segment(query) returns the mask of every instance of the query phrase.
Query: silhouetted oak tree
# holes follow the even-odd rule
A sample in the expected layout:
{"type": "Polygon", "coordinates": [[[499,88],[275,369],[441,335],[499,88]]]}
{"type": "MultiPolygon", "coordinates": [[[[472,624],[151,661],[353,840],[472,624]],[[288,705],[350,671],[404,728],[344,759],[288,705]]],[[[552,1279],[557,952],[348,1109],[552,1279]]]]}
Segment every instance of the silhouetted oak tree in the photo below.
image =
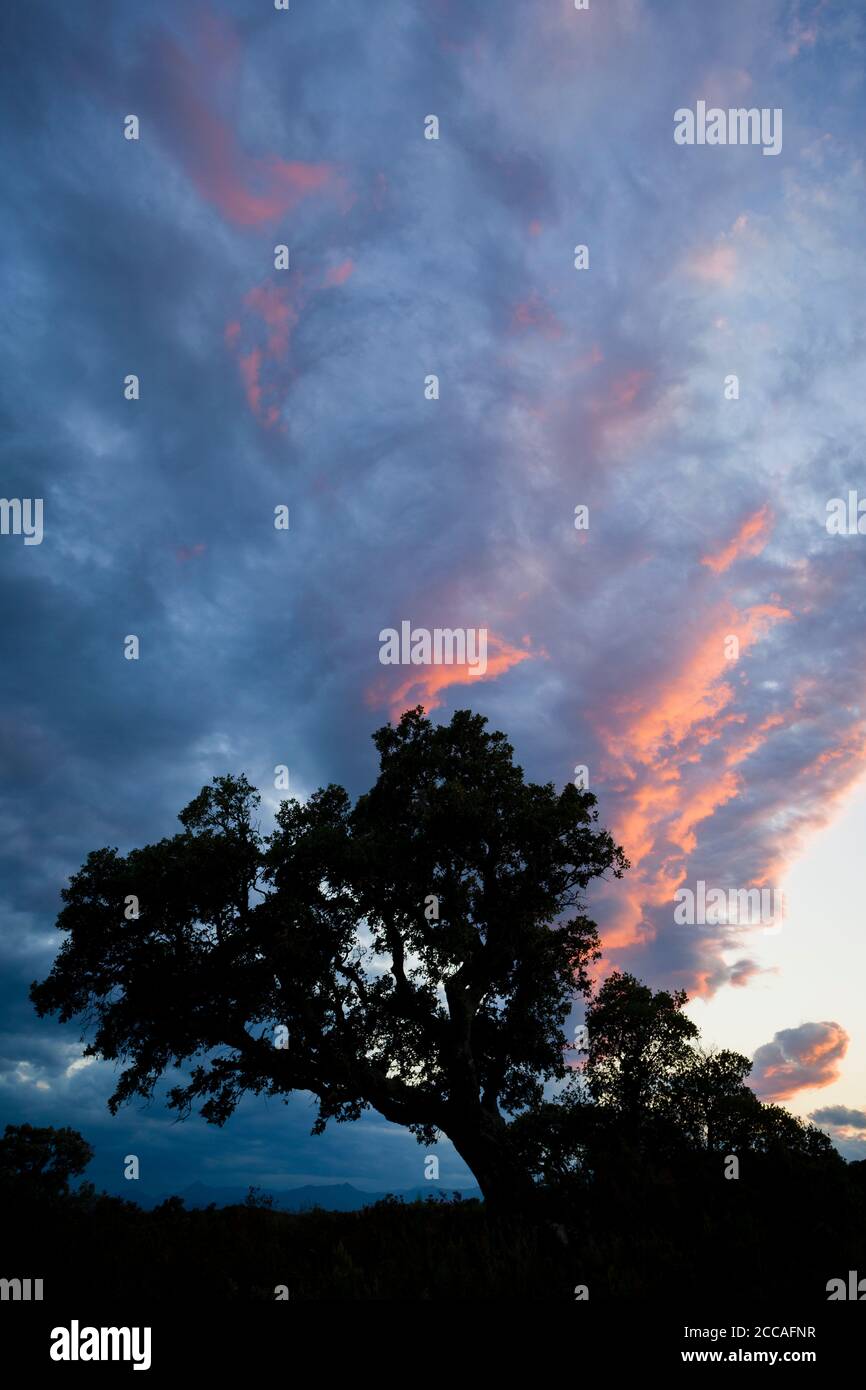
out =
{"type": "Polygon", "coordinates": [[[692,1063],[692,1044],[698,1035],[698,1028],[682,1011],[688,997],[685,991],[654,991],[631,975],[616,970],[609,975],[585,1011],[590,1043],[584,1071],[592,1100],[619,1113],[627,1122],[633,1122],[668,1106],[673,1085],[692,1063]]]}
{"type": "Polygon", "coordinates": [[[511,1140],[508,1118],[540,1102],[544,1081],[564,1076],[569,1052],[563,1029],[575,992],[588,992],[587,966],[598,956],[596,927],[584,912],[583,893],[592,878],[628,867],[621,851],[596,823],[595,797],[586,791],[527,783],[503,734],[487,732],[482,717],[458,710],[448,726],[434,726],[418,708],[374,734],[381,769],[374,787],[354,805],[340,786],[318,790],[304,806],[291,799],[280,804],[274,834],[262,838],[254,821],[259,797],[244,777],[216,777],[181,814],[182,833],[124,856],[109,848],[93,852],[65,891],[58,927],[69,934],[46,981],[31,988],[37,1010],[95,1026],[87,1052],[124,1064],[110,1108],[137,1096],[150,1097],[166,1072],[183,1067],[187,1076],[169,1092],[169,1104],[184,1113],[197,1103],[208,1120],[222,1125],[246,1092],[283,1096],[300,1089],[318,1097],[317,1133],[329,1119],[354,1120],[369,1106],[429,1144],[440,1131],[451,1139],[490,1201],[513,1202],[531,1189],[531,1179],[511,1140]]]}

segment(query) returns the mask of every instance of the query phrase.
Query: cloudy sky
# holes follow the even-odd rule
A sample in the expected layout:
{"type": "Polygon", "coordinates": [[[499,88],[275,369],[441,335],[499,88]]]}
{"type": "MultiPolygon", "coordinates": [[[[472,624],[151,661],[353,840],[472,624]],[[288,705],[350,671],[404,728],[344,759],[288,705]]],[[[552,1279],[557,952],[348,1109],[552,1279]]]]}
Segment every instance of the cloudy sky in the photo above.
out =
{"type": "MultiPolygon", "coordinates": [[[[634,865],[625,880],[593,895],[609,967],[628,968],[657,987],[685,986],[706,1039],[753,1055],[755,1089],[821,1121],[850,1157],[866,1152],[861,869],[866,828],[866,536],[828,534],[827,502],[866,487],[863,463],[865,10],[842,0],[595,0],[582,12],[569,0],[297,0],[283,13],[267,0],[30,1],[3,6],[0,99],[6,195],[0,208],[2,495],[45,500],[42,544],[0,536],[3,636],[1,1121],[74,1124],[97,1146],[94,1179],[118,1187],[125,1153],[140,1155],[143,1187],[345,1180],[373,1189],[421,1182],[424,1150],[375,1117],[310,1139],[311,1102],[245,1103],[225,1131],[171,1120],[157,1105],[108,1118],[109,1067],[82,1064],[77,1029],[35,1019],[26,989],[52,962],[60,887],[93,847],[137,845],[175,833],[177,813],[214,773],[245,771],[274,807],[273,767],[286,763],[295,795],[336,780],[357,795],[376,776],[371,730],[419,700],[439,719],[468,704],[507,732],[529,778],[564,783],[584,764],[602,814],[634,865]],[[452,667],[407,671],[379,664],[379,631],[407,619],[419,627],[487,627],[491,657],[484,679],[452,667]],[[783,890],[785,919],[767,927],[674,925],[673,893],[697,885],[783,890]],[[783,146],[676,144],[674,111],[698,104],[782,111],[783,146]],[[140,400],[124,399],[128,374],[139,376],[140,400]],[[140,659],[123,658],[128,634],[140,638],[140,659]],[[289,270],[274,269],[278,244],[290,247],[289,270]],[[273,528],[277,506],[290,508],[290,529],[273,528]],[[127,116],[138,116],[139,139],[123,138],[127,116]]],[[[443,1182],[471,1180],[448,1146],[439,1148],[443,1182]]]]}

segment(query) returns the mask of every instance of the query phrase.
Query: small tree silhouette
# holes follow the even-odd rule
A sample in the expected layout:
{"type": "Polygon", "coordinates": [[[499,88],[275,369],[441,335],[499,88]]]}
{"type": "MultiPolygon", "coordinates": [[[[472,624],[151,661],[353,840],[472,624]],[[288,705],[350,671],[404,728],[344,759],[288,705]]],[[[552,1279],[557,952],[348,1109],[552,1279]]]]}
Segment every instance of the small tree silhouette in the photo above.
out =
{"type": "Polygon", "coordinates": [[[125,1064],[110,1106],[151,1094],[169,1068],[193,1065],[187,1082],[170,1091],[169,1104],[184,1114],[196,1103],[209,1121],[222,1125],[246,1092],[282,1095],[305,1089],[319,1098],[314,1133],[372,1107],[429,1145],[440,1131],[451,1139],[490,1202],[514,1202],[530,1192],[533,1182],[511,1139],[509,1119],[541,1101],[544,1082],[566,1075],[568,1046],[563,1030],[575,992],[588,992],[587,966],[598,956],[596,927],[584,913],[583,894],[591,880],[608,872],[619,878],[627,865],[622,852],[596,823],[595,797],[587,791],[527,783],[503,734],[486,732],[486,720],[468,711],[456,711],[449,725],[433,726],[419,707],[373,735],[381,761],[377,783],[352,806],[346,791],[332,784],[303,804],[283,801],[274,834],[262,839],[254,822],[259,797],[244,777],[217,777],[181,812],[182,833],[124,856],[109,848],[93,852],[65,890],[57,927],[68,933],[49,977],[30,992],[38,1012],[95,1021],[95,1034],[87,1052],[125,1064]],[[125,915],[129,896],[138,900],[138,917],[125,915]]]}
{"type": "Polygon", "coordinates": [[[36,1127],[26,1123],[21,1125],[7,1125],[0,1143],[0,1182],[22,1182],[35,1190],[54,1195],[66,1195],[70,1178],[80,1176],[93,1158],[93,1150],[78,1132],[70,1128],[36,1127]]]}
{"type": "Polygon", "coordinates": [[[611,1109],[629,1123],[668,1107],[673,1086],[692,1062],[692,1041],[698,1037],[698,1027],[681,1011],[687,1001],[686,991],[653,991],[630,974],[616,971],[609,975],[586,1009],[590,1044],[585,1069],[590,1095],[597,1103],[611,1109]]]}
{"type": "Polygon", "coordinates": [[[702,1049],[697,1027],[682,1011],[689,998],[685,991],[654,991],[630,974],[614,971],[604,982],[586,1009],[590,1045],[583,1073],[590,1096],[621,1131],[632,1133],[665,1126],[691,1149],[712,1152],[761,1152],[778,1151],[833,1160],[837,1158],[831,1140],[813,1125],[806,1124],[779,1106],[762,1103],[746,1083],[753,1064],[747,1057],[727,1049],[702,1049]]]}

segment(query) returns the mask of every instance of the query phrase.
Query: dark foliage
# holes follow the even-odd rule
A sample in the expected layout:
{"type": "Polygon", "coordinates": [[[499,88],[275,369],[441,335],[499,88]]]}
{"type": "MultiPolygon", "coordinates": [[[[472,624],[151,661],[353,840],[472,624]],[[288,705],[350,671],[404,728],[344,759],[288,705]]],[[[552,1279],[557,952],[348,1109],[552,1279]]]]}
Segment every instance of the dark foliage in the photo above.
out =
{"type": "Polygon", "coordinates": [[[293,1300],[573,1300],[575,1286],[587,1284],[592,1302],[633,1298],[653,1303],[739,1298],[751,1305],[800,1307],[826,1299],[826,1280],[862,1266],[866,1221],[866,1185],[858,1166],[756,1154],[746,1161],[740,1181],[725,1182],[717,1155],[671,1159],[650,1170],[629,1150],[619,1149],[589,1185],[548,1191],[535,1220],[494,1212],[478,1201],[383,1202],[359,1212],[286,1214],[255,1204],[187,1211],[176,1197],[148,1213],[121,1199],[85,1192],[63,1196],[22,1192],[20,1183],[0,1185],[5,1267],[36,1272],[45,1280],[45,1300],[68,1308],[84,1289],[93,1299],[110,1301],[121,1289],[125,1302],[208,1303],[273,1300],[281,1284],[293,1300]]]}
{"type": "Polygon", "coordinates": [[[254,821],[259,798],[244,777],[216,777],[181,814],[182,833],[124,856],[109,847],[93,853],[65,891],[58,927],[67,934],[49,977],[31,990],[37,1010],[94,1027],[88,1052],[123,1064],[111,1105],[151,1095],[171,1067],[186,1067],[191,1079],[171,1091],[170,1104],[183,1114],[196,1103],[209,1121],[222,1125],[246,1092],[278,1096],[305,1089],[319,1098],[318,1131],[329,1119],[354,1120],[369,1106],[429,1144],[438,1131],[448,1136],[475,1175],[486,1198],[511,1205],[531,1192],[528,1176],[513,1152],[508,1117],[540,1103],[544,1083],[567,1075],[567,1043],[562,1030],[576,994],[587,993],[589,964],[597,957],[597,928],[584,912],[583,893],[595,877],[627,868],[623,854],[596,824],[595,797],[586,791],[527,783],[503,734],[487,732],[482,717],[458,710],[448,725],[434,726],[417,708],[373,735],[381,759],[378,780],[353,807],[344,789],[331,785],[306,802],[283,801],[273,836],[262,838],[254,821]]]}
{"type": "Polygon", "coordinates": [[[317,1130],[374,1108],[428,1144],[445,1133],[475,1174],[486,1201],[383,1202],[362,1212],[282,1214],[255,1188],[242,1206],[191,1212],[173,1197],[151,1212],[70,1182],[90,1160],[89,1146],[73,1131],[10,1127],[0,1145],[0,1210],[10,1265],[32,1269],[35,1251],[53,1297],[88,1292],[174,1300],[271,1300],[281,1285],[296,1299],[573,1299],[575,1285],[589,1285],[592,1299],[665,1300],[698,1290],[704,1298],[822,1299],[827,1280],[862,1265],[866,1231],[866,1164],[845,1164],[824,1134],[749,1090],[750,1061],[736,1052],[702,1050],[682,991],[654,991],[630,975],[614,971],[593,995],[589,969],[598,956],[597,930],[584,911],[584,892],[594,877],[627,869],[623,854],[598,824],[591,794],[527,783],[504,737],[466,710],[437,728],[416,709],[374,735],[381,762],[377,783],[353,805],[339,786],[281,805],[274,834],[263,839],[254,821],[258,796],[245,778],[217,777],[181,814],[182,833],[124,856],[109,848],[94,852],[66,890],[58,925],[67,935],[50,975],[31,990],[37,1009],[94,1029],[88,1052],[122,1063],[112,1105],[152,1095],[171,1067],[187,1071],[168,1099],[181,1114],[197,1103],[208,1121],[223,1124],[246,1092],[278,1096],[305,1089],[318,1097],[317,1130]],[[578,1053],[563,1033],[575,996],[586,998],[587,1048],[578,1053]]]}

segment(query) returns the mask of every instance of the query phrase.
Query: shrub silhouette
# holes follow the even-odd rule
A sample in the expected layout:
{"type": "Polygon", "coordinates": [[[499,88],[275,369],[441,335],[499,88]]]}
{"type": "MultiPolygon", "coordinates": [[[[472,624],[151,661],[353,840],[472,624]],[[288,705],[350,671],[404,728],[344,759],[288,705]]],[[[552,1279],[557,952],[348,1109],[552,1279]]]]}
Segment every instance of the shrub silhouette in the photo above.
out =
{"type": "Polygon", "coordinates": [[[164,1304],[173,1308],[229,1302],[271,1302],[282,1285],[292,1300],[573,1300],[575,1284],[588,1284],[592,1303],[637,1299],[662,1305],[681,1304],[685,1291],[713,1300],[736,1297],[777,1311],[779,1299],[800,1308],[825,1301],[827,1279],[860,1266],[866,1222],[866,1193],[861,1164],[831,1163],[781,1151],[751,1153],[740,1182],[723,1181],[718,1156],[688,1148],[638,1163],[634,1151],[614,1146],[595,1170],[542,1190],[556,1225],[474,1200],[405,1202],[392,1197],[360,1211],[285,1213],[250,1201],[221,1209],[187,1210],[178,1196],[147,1212],[121,1198],[95,1193],[89,1184],[65,1193],[47,1190],[19,1173],[0,1186],[4,1257],[8,1270],[38,1268],[52,1303],[63,1308],[87,1298],[112,1303],[121,1289],[126,1304],[164,1304]]]}

